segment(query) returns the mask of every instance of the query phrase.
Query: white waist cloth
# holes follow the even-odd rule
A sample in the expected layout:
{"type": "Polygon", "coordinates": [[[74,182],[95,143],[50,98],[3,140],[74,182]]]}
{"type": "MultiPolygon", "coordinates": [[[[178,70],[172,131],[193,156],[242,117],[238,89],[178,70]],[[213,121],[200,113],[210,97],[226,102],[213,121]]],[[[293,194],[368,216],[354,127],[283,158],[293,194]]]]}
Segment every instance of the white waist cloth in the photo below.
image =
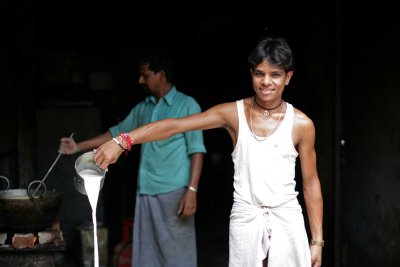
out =
{"type": "Polygon", "coordinates": [[[229,267],[252,267],[263,266],[262,261],[268,256],[268,267],[297,267],[301,266],[310,267],[311,263],[310,250],[301,207],[298,202],[297,198],[275,207],[259,207],[243,202],[235,201],[232,208],[230,218],[229,251],[229,267]]]}

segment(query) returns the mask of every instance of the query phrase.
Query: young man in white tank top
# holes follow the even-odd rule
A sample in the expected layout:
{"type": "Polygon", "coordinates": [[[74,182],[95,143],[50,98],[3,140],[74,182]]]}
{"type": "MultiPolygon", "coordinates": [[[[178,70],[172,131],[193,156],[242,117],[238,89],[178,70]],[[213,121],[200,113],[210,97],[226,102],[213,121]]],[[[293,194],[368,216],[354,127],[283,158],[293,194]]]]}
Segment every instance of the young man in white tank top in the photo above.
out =
{"type": "MultiPolygon", "coordinates": [[[[321,266],[323,241],[323,202],[320,183],[316,166],[315,137],[315,128],[312,120],[302,112],[283,100],[282,96],[285,86],[289,84],[294,71],[294,62],[291,50],[285,39],[268,37],[260,40],[248,58],[254,93],[253,96],[234,102],[219,104],[201,113],[178,119],[168,119],[145,125],[130,132],[129,135],[135,143],[143,143],[167,138],[178,133],[193,130],[204,130],[216,128],[225,128],[231,136],[234,146],[232,157],[234,164],[234,203],[230,215],[229,266],[266,266],[270,267],[283,266],[321,266]],[[295,165],[297,156],[300,159],[304,198],[310,227],[310,240],[306,233],[302,211],[297,199],[298,192],[295,191],[295,165]]],[[[94,159],[103,169],[115,162],[121,154],[121,149],[111,140],[98,148],[94,159]]],[[[119,142],[125,145],[121,138],[119,142]]]]}

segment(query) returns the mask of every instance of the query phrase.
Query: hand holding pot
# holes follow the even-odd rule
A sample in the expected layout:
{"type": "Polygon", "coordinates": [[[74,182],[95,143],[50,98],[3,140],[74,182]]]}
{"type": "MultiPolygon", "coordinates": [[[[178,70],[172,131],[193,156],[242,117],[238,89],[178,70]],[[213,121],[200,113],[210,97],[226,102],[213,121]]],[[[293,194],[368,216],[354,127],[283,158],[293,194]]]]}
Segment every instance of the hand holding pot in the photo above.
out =
{"type": "Polygon", "coordinates": [[[98,147],[95,151],[94,160],[98,166],[102,169],[107,169],[108,165],[112,164],[116,162],[123,151],[121,149],[114,141],[115,140],[111,140],[98,147]]]}
{"type": "Polygon", "coordinates": [[[60,139],[60,141],[59,152],[63,154],[70,155],[74,154],[80,151],[80,150],[76,142],[75,141],[72,137],[64,137],[60,139]]]}

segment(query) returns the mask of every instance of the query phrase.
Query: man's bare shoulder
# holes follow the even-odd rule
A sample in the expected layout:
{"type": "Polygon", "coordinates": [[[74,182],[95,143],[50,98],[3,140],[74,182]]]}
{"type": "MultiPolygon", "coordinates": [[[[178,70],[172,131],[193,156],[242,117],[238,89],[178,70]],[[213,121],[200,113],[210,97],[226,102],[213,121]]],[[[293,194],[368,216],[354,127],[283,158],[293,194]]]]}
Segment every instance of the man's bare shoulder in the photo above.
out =
{"type": "Polygon", "coordinates": [[[226,102],[218,104],[217,106],[220,106],[222,108],[232,109],[232,108],[236,109],[237,104],[235,103],[238,101],[234,101],[230,102],[226,102]]]}
{"type": "Polygon", "coordinates": [[[296,108],[294,108],[294,126],[297,127],[303,128],[307,128],[311,127],[314,128],[314,126],[313,122],[305,113],[300,110],[296,108]]]}
{"type": "Polygon", "coordinates": [[[236,110],[236,102],[224,102],[226,103],[221,103],[214,106],[209,109],[209,111],[213,112],[217,112],[222,114],[223,113],[228,113],[228,114],[235,110],[236,110]]]}
{"type": "Polygon", "coordinates": [[[292,135],[295,143],[296,145],[300,143],[312,143],[315,141],[313,141],[315,137],[315,129],[313,121],[303,112],[298,109],[294,108],[294,112],[293,131],[292,135]]]}
{"type": "Polygon", "coordinates": [[[207,111],[205,112],[209,113],[210,117],[211,117],[217,121],[220,128],[221,127],[225,128],[231,133],[236,132],[238,128],[238,118],[237,105],[237,101],[233,101],[231,102],[227,102],[219,104],[211,108],[207,111]]]}

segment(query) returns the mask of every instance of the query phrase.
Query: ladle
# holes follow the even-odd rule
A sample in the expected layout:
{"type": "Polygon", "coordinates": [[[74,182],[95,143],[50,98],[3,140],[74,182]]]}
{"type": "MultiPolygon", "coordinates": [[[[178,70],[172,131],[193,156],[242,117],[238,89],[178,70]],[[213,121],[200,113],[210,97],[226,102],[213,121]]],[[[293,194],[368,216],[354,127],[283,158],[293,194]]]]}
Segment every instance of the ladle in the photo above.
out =
{"type": "MultiPolygon", "coordinates": [[[[59,152],[57,157],[47,172],[43,179],[42,179],[37,187],[33,193],[32,196],[35,197],[35,195],[38,190],[43,183],[44,185],[44,182],[47,177],[53,168],[54,166],[57,162],[62,154],[59,150],[59,152]]],[[[74,134],[75,133],[71,133],[70,137],[68,138],[72,138],[74,134]]]]}

